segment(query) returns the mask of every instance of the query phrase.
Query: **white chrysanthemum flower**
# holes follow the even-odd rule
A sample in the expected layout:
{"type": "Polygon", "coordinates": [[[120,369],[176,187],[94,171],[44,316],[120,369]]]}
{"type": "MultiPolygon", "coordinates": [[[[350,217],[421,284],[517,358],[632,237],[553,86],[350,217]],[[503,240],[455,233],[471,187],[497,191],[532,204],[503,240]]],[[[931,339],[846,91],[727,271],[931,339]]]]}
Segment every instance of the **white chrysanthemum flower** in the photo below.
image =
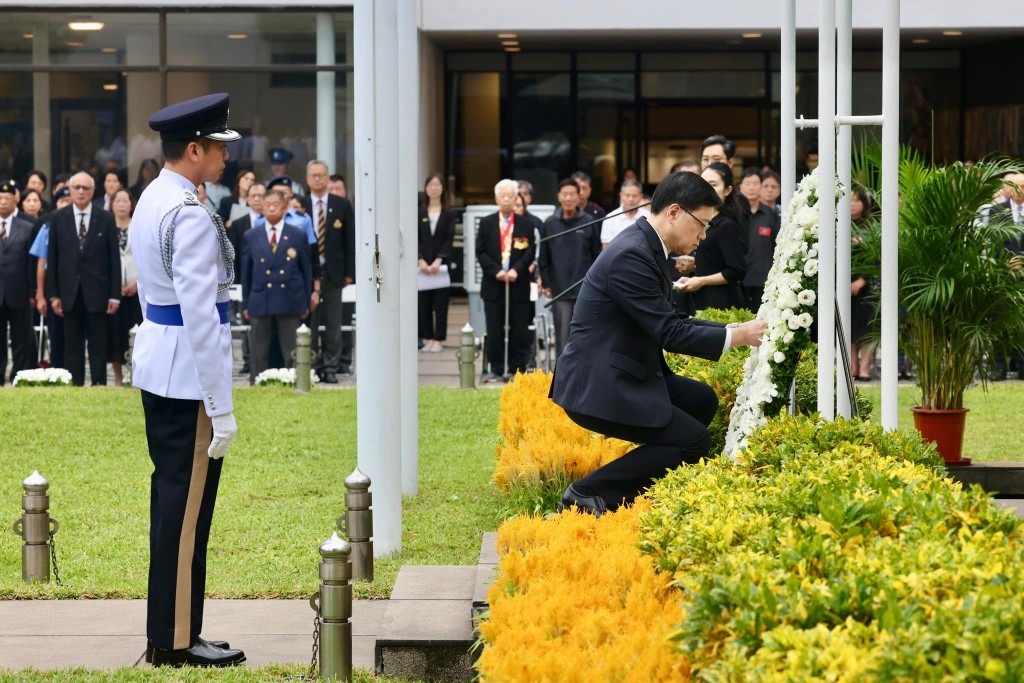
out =
{"type": "Polygon", "coordinates": [[[776,351],[773,356],[773,359],[776,364],[782,364],[785,360],[785,354],[780,351],[776,351]]]}
{"type": "Polygon", "coordinates": [[[805,312],[796,317],[796,319],[800,327],[807,329],[812,325],[813,319],[810,313],[805,312]]]}
{"type": "Polygon", "coordinates": [[[818,270],[818,263],[817,259],[809,259],[804,263],[803,272],[806,276],[813,276],[817,274],[818,270]]]}
{"type": "Polygon", "coordinates": [[[797,297],[798,302],[802,305],[809,306],[815,304],[816,296],[814,291],[807,289],[805,289],[798,294],[797,297]]]}

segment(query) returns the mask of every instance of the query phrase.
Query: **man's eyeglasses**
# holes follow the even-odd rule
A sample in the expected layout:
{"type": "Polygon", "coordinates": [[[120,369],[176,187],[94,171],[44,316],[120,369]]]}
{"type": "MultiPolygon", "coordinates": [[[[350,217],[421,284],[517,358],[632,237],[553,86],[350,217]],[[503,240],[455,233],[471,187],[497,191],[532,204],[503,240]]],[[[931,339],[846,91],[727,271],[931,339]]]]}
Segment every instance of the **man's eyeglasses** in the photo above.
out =
{"type": "Polygon", "coordinates": [[[709,224],[705,223],[698,218],[688,210],[684,207],[680,207],[698,223],[701,227],[702,231],[706,234],[710,228],[709,224]]]}
{"type": "Polygon", "coordinates": [[[85,191],[93,189],[92,186],[80,185],[72,185],[69,187],[73,190],[78,191],[85,191]]]}

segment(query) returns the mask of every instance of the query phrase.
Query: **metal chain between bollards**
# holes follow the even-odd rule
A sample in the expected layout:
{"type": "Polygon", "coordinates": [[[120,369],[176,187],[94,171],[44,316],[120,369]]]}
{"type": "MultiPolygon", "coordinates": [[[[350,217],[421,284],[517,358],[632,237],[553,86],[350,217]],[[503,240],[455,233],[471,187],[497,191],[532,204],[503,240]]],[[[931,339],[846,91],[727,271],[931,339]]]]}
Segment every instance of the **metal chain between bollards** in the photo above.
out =
{"type": "Polygon", "coordinates": [[[60,575],[55,546],[55,532],[51,531],[49,535],[49,541],[51,561],[55,582],[58,587],[63,586],[60,575]]]}
{"type": "Polygon", "coordinates": [[[316,680],[316,676],[319,648],[320,616],[318,611],[314,619],[312,653],[307,678],[310,682],[316,680]]]}

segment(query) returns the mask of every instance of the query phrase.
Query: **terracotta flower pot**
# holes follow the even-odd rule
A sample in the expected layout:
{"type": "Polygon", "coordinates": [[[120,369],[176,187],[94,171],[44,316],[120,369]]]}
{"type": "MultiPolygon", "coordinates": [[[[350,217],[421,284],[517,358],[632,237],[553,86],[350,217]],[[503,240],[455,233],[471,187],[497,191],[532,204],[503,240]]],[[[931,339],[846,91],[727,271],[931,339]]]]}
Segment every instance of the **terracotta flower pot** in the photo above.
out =
{"type": "Polygon", "coordinates": [[[953,409],[945,410],[925,409],[914,406],[911,410],[914,416],[915,427],[921,434],[924,439],[935,443],[938,451],[947,466],[961,466],[970,464],[972,459],[961,457],[966,414],[969,409],[953,409]]]}

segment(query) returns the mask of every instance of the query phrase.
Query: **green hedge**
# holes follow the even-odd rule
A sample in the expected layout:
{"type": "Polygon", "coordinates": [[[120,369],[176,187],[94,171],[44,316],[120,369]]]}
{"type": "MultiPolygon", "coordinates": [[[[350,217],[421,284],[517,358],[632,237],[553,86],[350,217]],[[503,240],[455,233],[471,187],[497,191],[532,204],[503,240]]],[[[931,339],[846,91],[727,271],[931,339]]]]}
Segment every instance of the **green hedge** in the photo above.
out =
{"type": "Polygon", "coordinates": [[[653,556],[659,568],[673,576],[687,611],[676,635],[680,646],[692,659],[697,679],[711,681],[1024,681],[1024,549],[1020,519],[994,505],[979,487],[966,491],[946,477],[934,448],[915,435],[882,432],[880,427],[853,420],[818,425],[809,418],[780,416],[754,434],[739,466],[724,458],[671,472],[652,488],[653,509],[642,518],[641,548],[653,556]]]}

